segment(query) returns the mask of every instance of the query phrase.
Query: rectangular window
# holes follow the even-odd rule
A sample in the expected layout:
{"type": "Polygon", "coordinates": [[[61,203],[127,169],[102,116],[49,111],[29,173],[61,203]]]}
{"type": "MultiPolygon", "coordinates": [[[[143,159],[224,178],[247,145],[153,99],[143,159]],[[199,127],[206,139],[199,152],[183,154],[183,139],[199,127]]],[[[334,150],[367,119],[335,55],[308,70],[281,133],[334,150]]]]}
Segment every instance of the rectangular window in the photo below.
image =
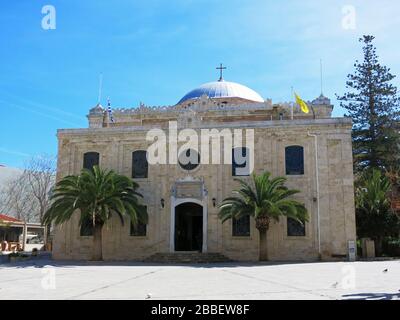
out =
{"type": "Polygon", "coordinates": [[[83,160],[83,168],[85,169],[92,170],[94,166],[98,166],[99,164],[99,153],[95,152],[86,152],[88,153],[84,153],[83,160]]]}
{"type": "Polygon", "coordinates": [[[305,224],[302,224],[296,220],[295,220],[291,218],[287,218],[287,235],[290,236],[305,236],[305,224]]]}
{"type": "Polygon", "coordinates": [[[245,216],[238,219],[232,219],[232,236],[234,236],[245,237],[250,236],[250,216],[245,216]]]}
{"type": "Polygon", "coordinates": [[[148,176],[148,169],[147,152],[143,150],[139,150],[132,153],[132,178],[147,178],[148,176]]]}
{"type": "Polygon", "coordinates": [[[304,148],[301,146],[289,146],[285,148],[285,157],[286,175],[303,175],[304,173],[304,148]]]}
{"type": "Polygon", "coordinates": [[[139,222],[138,222],[136,226],[131,223],[130,230],[130,235],[133,236],[146,236],[147,229],[147,225],[143,223],[139,222]]]}
{"type": "Polygon", "coordinates": [[[80,236],[93,236],[94,226],[93,228],[93,223],[92,219],[91,219],[87,218],[89,219],[84,219],[80,227],[80,236]]]}
{"type": "Polygon", "coordinates": [[[250,174],[250,152],[248,148],[242,147],[240,148],[236,148],[232,149],[232,176],[249,176],[250,174]]]}
{"type": "MultiPolygon", "coordinates": [[[[146,224],[139,221],[138,222],[135,226],[131,221],[130,226],[130,235],[133,236],[146,236],[147,230],[147,224],[146,224]]],[[[147,210],[147,206],[145,206],[146,212],[147,210]]]]}

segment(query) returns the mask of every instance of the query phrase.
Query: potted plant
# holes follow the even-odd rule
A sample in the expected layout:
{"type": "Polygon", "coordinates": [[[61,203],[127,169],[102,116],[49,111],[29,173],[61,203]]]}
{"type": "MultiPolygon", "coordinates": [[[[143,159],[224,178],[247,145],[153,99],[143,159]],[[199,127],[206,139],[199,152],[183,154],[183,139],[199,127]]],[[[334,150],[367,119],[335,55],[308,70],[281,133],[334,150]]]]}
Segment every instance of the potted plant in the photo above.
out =
{"type": "Polygon", "coordinates": [[[14,262],[18,261],[25,260],[29,259],[29,255],[22,253],[16,252],[14,252],[8,255],[9,256],[9,260],[10,262],[14,262]]]}

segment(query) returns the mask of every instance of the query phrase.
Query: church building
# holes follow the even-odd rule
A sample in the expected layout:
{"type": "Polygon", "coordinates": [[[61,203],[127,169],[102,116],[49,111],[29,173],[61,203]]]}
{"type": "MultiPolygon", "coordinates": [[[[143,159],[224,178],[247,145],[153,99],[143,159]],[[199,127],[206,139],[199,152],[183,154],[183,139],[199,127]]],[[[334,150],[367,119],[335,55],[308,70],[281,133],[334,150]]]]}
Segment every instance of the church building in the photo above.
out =
{"type": "MultiPolygon", "coordinates": [[[[356,239],[351,134],[351,119],[344,117],[332,117],[333,104],[323,95],[307,103],[310,113],[303,113],[296,103],[274,103],[269,99],[265,100],[258,93],[243,85],[223,80],[222,73],[219,80],[201,85],[184,95],[176,105],[155,107],[142,104],[134,108],[105,108],[98,104],[88,112],[88,128],[58,130],[58,179],[96,165],[133,178],[140,186],[139,192],[143,194],[142,203],[147,206],[149,216],[148,223],[134,226],[128,221],[123,225],[116,216],[103,227],[103,256],[105,260],[127,260],[142,261],[161,254],[181,254],[191,252],[219,254],[236,261],[256,261],[259,257],[259,234],[253,218],[247,217],[222,223],[218,217],[218,205],[238,187],[235,178],[250,179],[251,170],[257,174],[268,171],[274,176],[285,176],[287,187],[300,190],[294,197],[306,205],[310,220],[303,225],[289,218],[281,217],[279,222],[271,222],[267,235],[268,259],[274,261],[301,260],[328,260],[347,259],[356,239]],[[207,151],[201,148],[188,148],[180,152],[193,155],[201,161],[185,163],[181,161],[179,152],[175,162],[155,163],[149,160],[149,147],[155,142],[148,139],[148,133],[155,129],[170,134],[171,127],[179,131],[189,129],[200,137],[204,129],[220,132],[242,132],[243,138],[249,139],[245,132],[253,132],[252,157],[246,143],[243,147],[229,146],[230,161],[223,161],[227,145],[221,142],[219,149],[220,163],[202,161],[207,151]],[[237,152],[246,160],[240,163],[233,157],[237,152]]],[[[56,227],[53,242],[53,258],[58,259],[91,259],[93,242],[92,230],[85,225],[79,226],[78,212],[72,220],[56,227]]],[[[177,139],[178,149],[185,143],[177,139]]],[[[172,147],[167,143],[166,152],[172,147]]]]}

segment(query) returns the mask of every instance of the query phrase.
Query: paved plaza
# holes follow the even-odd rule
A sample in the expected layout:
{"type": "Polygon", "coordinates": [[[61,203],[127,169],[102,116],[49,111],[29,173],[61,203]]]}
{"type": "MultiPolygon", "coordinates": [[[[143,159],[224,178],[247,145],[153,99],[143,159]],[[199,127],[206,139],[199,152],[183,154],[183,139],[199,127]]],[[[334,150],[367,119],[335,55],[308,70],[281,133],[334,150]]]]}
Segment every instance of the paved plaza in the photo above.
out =
{"type": "Polygon", "coordinates": [[[250,263],[199,264],[193,265],[168,265],[121,262],[90,263],[86,262],[57,262],[50,260],[39,260],[0,265],[0,294],[3,299],[192,299],[196,300],[205,299],[400,299],[400,260],[363,262],[273,263],[268,264],[250,263]]]}

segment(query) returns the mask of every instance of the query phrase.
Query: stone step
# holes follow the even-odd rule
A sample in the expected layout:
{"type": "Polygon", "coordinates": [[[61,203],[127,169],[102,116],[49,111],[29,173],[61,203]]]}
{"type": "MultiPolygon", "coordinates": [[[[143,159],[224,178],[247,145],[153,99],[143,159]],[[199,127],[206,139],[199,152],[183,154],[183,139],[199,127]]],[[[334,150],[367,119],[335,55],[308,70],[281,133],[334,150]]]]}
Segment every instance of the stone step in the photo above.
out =
{"type": "Polygon", "coordinates": [[[221,253],[210,253],[188,252],[176,252],[174,253],[157,253],[149,257],[144,260],[146,262],[169,263],[210,263],[227,262],[232,261],[221,253]]]}

